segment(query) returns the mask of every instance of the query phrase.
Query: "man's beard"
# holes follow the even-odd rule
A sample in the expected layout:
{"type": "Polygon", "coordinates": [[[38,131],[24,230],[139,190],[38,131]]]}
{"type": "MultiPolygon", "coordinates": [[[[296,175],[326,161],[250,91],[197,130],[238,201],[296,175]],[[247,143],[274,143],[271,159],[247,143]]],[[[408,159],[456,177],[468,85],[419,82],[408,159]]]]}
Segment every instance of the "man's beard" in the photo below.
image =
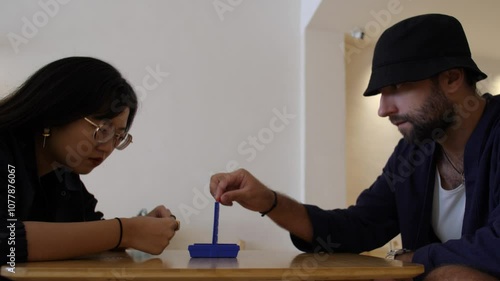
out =
{"type": "Polygon", "coordinates": [[[450,127],[454,125],[457,115],[452,102],[449,101],[444,94],[440,88],[439,90],[437,83],[433,83],[432,92],[430,96],[417,111],[403,115],[395,115],[389,117],[392,123],[407,122],[413,125],[411,130],[400,130],[405,140],[411,143],[421,143],[425,140],[435,140],[436,136],[440,136],[450,127]]]}

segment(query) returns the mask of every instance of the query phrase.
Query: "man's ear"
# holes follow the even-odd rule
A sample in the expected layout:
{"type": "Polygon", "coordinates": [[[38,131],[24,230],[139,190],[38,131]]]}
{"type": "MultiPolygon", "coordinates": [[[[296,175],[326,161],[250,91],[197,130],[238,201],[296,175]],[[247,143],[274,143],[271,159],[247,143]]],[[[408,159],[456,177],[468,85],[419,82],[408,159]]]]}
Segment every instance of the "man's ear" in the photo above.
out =
{"type": "Polygon", "coordinates": [[[439,76],[439,82],[442,90],[447,93],[452,93],[456,92],[466,83],[465,79],[465,72],[463,68],[455,68],[442,72],[439,76]]]}

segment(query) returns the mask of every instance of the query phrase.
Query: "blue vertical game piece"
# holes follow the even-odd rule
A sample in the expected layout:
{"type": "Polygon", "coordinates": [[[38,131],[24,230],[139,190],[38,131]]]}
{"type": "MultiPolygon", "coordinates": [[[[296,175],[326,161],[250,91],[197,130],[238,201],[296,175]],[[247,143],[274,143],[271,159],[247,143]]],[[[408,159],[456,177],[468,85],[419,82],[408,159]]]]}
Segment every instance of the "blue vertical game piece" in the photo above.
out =
{"type": "Polygon", "coordinates": [[[212,244],[217,244],[218,240],[218,233],[219,215],[219,202],[215,202],[214,209],[214,220],[213,229],[212,244]]]}
{"type": "Polygon", "coordinates": [[[219,202],[215,202],[214,207],[214,218],[212,240],[212,244],[206,243],[196,243],[188,246],[189,253],[192,258],[233,258],[237,257],[240,247],[236,244],[219,244],[218,241],[219,210],[219,202]]]}

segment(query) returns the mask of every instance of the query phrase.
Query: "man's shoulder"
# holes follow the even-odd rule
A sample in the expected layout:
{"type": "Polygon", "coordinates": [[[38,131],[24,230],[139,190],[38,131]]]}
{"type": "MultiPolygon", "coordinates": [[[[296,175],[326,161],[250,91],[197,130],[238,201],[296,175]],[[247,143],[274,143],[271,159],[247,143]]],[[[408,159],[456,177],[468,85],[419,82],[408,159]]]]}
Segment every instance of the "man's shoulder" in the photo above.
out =
{"type": "Polygon", "coordinates": [[[486,101],[487,103],[487,109],[495,111],[500,111],[500,95],[493,95],[489,93],[486,93],[482,95],[482,99],[483,97],[486,101]]]}
{"type": "Polygon", "coordinates": [[[483,96],[487,102],[487,105],[484,113],[483,114],[482,122],[483,122],[487,123],[485,125],[490,128],[490,130],[496,131],[500,131],[500,95],[496,95],[487,94],[483,95],[483,96]]]}

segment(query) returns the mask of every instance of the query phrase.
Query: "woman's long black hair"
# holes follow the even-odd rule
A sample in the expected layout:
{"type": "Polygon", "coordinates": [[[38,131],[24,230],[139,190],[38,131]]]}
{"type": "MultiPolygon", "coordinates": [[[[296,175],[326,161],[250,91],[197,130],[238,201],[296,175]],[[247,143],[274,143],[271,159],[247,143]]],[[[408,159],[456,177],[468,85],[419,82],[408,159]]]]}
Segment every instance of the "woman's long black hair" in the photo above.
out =
{"type": "Polygon", "coordinates": [[[62,126],[87,116],[92,116],[98,119],[111,119],[123,112],[126,107],[130,108],[130,113],[127,122],[127,132],[130,127],[136,114],[138,101],[135,92],[129,84],[122,76],[119,71],[109,64],[100,60],[89,57],[69,57],[55,61],[43,67],[26,80],[20,87],[0,102],[0,132],[7,130],[22,133],[41,133],[46,128],[62,126]]]}

